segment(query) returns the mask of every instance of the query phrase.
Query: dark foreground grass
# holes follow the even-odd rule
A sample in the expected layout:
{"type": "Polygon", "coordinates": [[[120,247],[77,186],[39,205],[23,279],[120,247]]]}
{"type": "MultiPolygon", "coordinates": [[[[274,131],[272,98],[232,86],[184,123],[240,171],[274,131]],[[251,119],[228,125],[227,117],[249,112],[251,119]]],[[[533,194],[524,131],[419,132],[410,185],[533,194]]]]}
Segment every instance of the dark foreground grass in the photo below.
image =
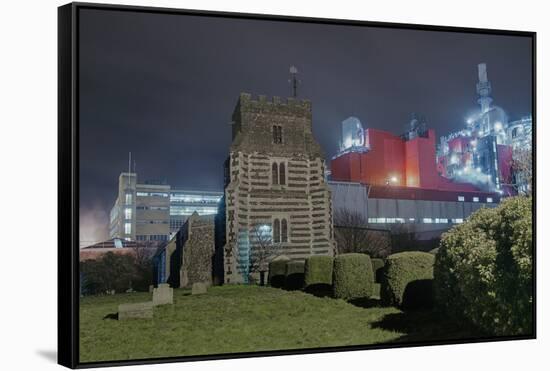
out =
{"type": "Polygon", "coordinates": [[[442,323],[426,313],[408,314],[391,307],[379,307],[377,301],[358,301],[353,304],[329,298],[321,298],[301,292],[291,292],[267,287],[249,286],[224,286],[210,288],[207,294],[191,296],[187,290],[174,290],[174,304],[154,308],[154,319],[148,320],[116,321],[117,304],[151,300],[151,293],[138,293],[82,298],[80,302],[80,362],[86,362],[245,352],[371,344],[389,342],[449,339],[454,339],[473,336],[470,332],[442,323]]]}

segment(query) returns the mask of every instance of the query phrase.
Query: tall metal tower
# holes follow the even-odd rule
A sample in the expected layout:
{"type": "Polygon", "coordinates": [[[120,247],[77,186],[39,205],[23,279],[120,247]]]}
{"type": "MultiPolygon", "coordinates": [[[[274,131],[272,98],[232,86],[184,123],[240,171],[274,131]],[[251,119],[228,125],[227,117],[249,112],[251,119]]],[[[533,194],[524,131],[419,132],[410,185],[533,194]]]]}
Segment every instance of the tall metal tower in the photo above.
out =
{"type": "Polygon", "coordinates": [[[297,96],[297,90],[298,86],[301,82],[301,81],[297,79],[298,70],[295,66],[291,66],[290,68],[290,72],[291,78],[288,80],[291,85],[292,91],[292,97],[296,98],[297,96]]]}
{"type": "Polygon", "coordinates": [[[481,112],[484,113],[488,111],[493,100],[491,96],[491,84],[488,80],[487,73],[487,67],[485,63],[479,63],[478,66],[478,82],[476,86],[477,88],[477,92],[479,96],[478,100],[478,104],[480,104],[481,108],[481,112]]]}

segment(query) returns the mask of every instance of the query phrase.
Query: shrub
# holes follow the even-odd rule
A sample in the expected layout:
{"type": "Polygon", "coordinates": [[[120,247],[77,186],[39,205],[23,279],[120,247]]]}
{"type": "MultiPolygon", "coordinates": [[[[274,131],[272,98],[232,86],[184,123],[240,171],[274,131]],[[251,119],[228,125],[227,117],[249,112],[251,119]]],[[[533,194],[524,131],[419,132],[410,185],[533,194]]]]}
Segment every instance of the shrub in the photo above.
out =
{"type": "Polygon", "coordinates": [[[378,258],[375,258],[371,259],[373,270],[375,281],[376,283],[380,283],[382,279],[383,273],[383,268],[385,264],[383,259],[378,258]]]}
{"type": "Polygon", "coordinates": [[[305,263],[302,261],[288,261],[286,264],[286,270],[285,289],[290,290],[301,290],[304,286],[304,269],[305,263]]]}
{"type": "Polygon", "coordinates": [[[273,260],[269,263],[268,282],[273,287],[280,288],[284,287],[285,283],[286,271],[286,263],[290,260],[287,258],[281,257],[273,260]]]}
{"type": "Polygon", "coordinates": [[[439,250],[439,248],[435,248],[431,250],[428,252],[434,255],[438,255],[437,254],[439,250]]]}
{"type": "Polygon", "coordinates": [[[455,227],[443,235],[435,265],[435,299],[438,308],[457,320],[467,320],[489,334],[496,335],[510,335],[529,334],[533,332],[532,309],[532,199],[525,197],[513,197],[505,200],[496,208],[483,208],[471,215],[467,222],[455,227]]]}
{"type": "Polygon", "coordinates": [[[405,309],[414,309],[422,307],[429,307],[432,301],[432,296],[431,283],[423,282],[418,281],[433,280],[433,268],[435,257],[431,254],[424,252],[414,251],[412,252],[404,252],[391,255],[387,258],[383,273],[383,279],[381,285],[381,300],[384,305],[390,305],[404,308],[405,309]]]}
{"type": "Polygon", "coordinates": [[[305,287],[306,291],[318,296],[330,296],[332,289],[333,263],[334,259],[330,256],[314,255],[307,258],[305,262],[305,287]]]}
{"type": "Polygon", "coordinates": [[[339,255],[334,259],[333,274],[333,294],[335,298],[350,299],[369,297],[372,295],[374,280],[371,261],[369,256],[365,254],[352,253],[339,255]]]}

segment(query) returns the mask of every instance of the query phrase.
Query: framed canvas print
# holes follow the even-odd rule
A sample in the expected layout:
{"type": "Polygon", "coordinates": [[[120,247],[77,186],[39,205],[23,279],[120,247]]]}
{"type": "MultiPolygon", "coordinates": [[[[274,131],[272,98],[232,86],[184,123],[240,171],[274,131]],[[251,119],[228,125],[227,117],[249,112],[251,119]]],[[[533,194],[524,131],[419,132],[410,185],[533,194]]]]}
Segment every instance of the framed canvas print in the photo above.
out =
{"type": "Polygon", "coordinates": [[[535,136],[535,32],[433,26],[76,3],[59,7],[59,362],[70,368],[508,340],[535,338],[535,136]]]}

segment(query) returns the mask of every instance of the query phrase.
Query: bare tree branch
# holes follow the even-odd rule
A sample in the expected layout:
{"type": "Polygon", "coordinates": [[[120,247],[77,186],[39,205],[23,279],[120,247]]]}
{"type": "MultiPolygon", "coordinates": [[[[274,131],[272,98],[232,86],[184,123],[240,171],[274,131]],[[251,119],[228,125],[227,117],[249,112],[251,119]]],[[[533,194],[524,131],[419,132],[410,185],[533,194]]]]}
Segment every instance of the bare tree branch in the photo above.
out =
{"type": "Polygon", "coordinates": [[[366,253],[373,257],[385,257],[391,253],[391,242],[389,236],[389,232],[371,229],[367,225],[367,220],[361,214],[342,208],[335,210],[334,219],[334,227],[335,237],[339,254],[356,252],[361,253],[366,253]]]}

